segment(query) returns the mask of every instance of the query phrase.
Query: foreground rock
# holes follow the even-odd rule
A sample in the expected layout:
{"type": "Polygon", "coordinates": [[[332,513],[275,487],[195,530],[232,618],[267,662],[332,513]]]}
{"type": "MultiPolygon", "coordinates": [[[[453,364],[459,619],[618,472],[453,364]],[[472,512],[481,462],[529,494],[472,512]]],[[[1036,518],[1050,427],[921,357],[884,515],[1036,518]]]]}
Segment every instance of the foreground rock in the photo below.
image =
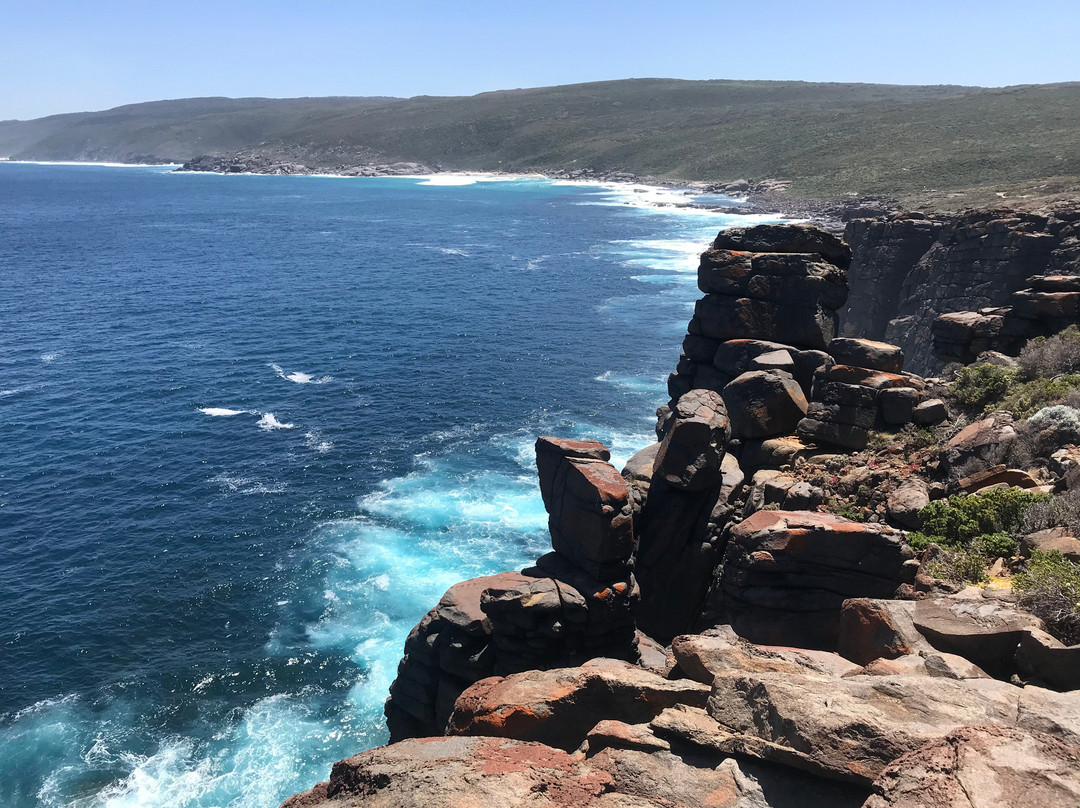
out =
{"type": "Polygon", "coordinates": [[[1032,687],[1021,688],[991,679],[958,680],[908,675],[885,676],[859,675],[842,678],[778,673],[722,674],[715,679],[707,711],[725,731],[741,739],[748,753],[836,779],[872,783],[893,760],[964,725],[995,724],[1052,734],[1073,745],[1080,741],[1080,698],[1032,687]]]}
{"type": "Polygon", "coordinates": [[[490,738],[428,738],[405,741],[359,754],[334,764],[329,781],[286,801],[281,808],[304,808],[315,806],[382,808],[431,808],[435,806],[551,806],[616,805],[620,803],[597,802],[614,788],[612,776],[560,751],[540,744],[490,738]]]}
{"type": "Polygon", "coordinates": [[[448,725],[448,734],[493,736],[537,741],[569,751],[579,748],[590,730],[605,718],[631,724],[648,722],[666,708],[681,703],[704,707],[709,694],[709,687],[690,680],[671,681],[627,663],[605,659],[596,659],[576,668],[526,672],[503,678],[489,678],[476,683],[460,696],[448,725]]]}
{"type": "Polygon", "coordinates": [[[874,785],[875,793],[865,804],[865,808],[1020,808],[1044,808],[1080,805],[1080,748],[1045,734],[997,726],[963,727],[902,757],[885,769],[874,785]]]}

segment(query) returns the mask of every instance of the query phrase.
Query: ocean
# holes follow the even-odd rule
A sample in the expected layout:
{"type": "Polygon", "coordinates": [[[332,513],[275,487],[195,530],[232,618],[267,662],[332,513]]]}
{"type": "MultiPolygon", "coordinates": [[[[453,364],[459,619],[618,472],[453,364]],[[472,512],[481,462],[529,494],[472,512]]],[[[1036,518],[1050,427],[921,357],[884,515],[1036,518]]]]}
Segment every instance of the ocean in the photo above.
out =
{"type": "Polygon", "coordinates": [[[541,433],[602,440],[611,447],[616,465],[653,440],[652,430],[694,301],[696,256],[719,229],[744,218],[664,205],[687,198],[674,192],[521,179],[461,177],[360,179],[183,174],[160,167],[0,164],[0,806],[224,806],[268,808],[327,777],[333,761],[386,741],[381,711],[407,632],[450,585],[464,578],[525,566],[547,549],[546,518],[537,487],[532,446],[541,433]]]}

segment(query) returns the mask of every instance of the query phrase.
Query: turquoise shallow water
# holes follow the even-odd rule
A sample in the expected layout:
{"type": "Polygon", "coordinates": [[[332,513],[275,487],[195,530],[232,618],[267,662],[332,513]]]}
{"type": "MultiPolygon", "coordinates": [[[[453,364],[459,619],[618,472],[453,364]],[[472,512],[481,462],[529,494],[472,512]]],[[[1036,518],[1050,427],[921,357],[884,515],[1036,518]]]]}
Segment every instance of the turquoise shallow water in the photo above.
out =
{"type": "Polygon", "coordinates": [[[0,702],[0,806],[269,806],[325,777],[333,760],[385,741],[380,712],[406,632],[449,585],[465,577],[522,566],[548,546],[531,445],[539,433],[599,438],[622,460],[646,443],[695,298],[695,255],[730,217],[647,206],[646,194],[530,179],[437,186],[420,180],[184,175],[148,168],[0,164],[0,702]]]}

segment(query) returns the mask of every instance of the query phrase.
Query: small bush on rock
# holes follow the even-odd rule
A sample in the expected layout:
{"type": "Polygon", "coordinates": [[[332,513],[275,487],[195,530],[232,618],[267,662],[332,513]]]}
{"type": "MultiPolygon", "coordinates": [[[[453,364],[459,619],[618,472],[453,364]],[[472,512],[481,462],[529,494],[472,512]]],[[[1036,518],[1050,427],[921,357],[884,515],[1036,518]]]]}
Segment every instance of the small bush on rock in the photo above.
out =
{"type": "Polygon", "coordinates": [[[972,546],[976,539],[994,534],[1005,534],[1011,536],[1020,530],[1024,514],[1033,504],[1049,500],[1049,495],[1027,491],[1013,487],[1000,487],[978,494],[952,496],[947,499],[931,502],[922,509],[924,546],[932,542],[944,547],[965,548],[972,546]]]}
{"type": "Polygon", "coordinates": [[[1067,444],[1080,444],[1080,409],[1061,404],[1042,408],[1029,418],[1025,426],[1025,431],[1031,435],[1037,455],[1048,454],[1067,444]]]}
{"type": "Polygon", "coordinates": [[[1035,550],[1026,569],[1014,577],[1014,589],[1018,592],[1020,605],[1042,619],[1051,633],[1060,640],[1069,645],[1080,644],[1080,566],[1070,561],[1057,551],[1043,552],[1035,550]]]}
{"type": "Polygon", "coordinates": [[[1080,371],[1080,330],[1074,325],[1056,335],[1046,338],[1040,337],[1028,341],[1016,359],[1023,376],[1027,379],[1047,378],[1080,371]]]}
{"type": "Polygon", "coordinates": [[[987,565],[987,557],[977,551],[971,550],[946,550],[939,548],[932,558],[928,559],[925,565],[927,573],[934,578],[962,584],[971,583],[982,583],[988,580],[987,565]]]}
{"type": "Polygon", "coordinates": [[[909,534],[907,541],[915,550],[924,550],[936,546],[926,561],[926,571],[932,576],[958,582],[977,583],[987,580],[986,568],[995,558],[1015,556],[1019,549],[1016,535],[1021,531],[1025,514],[1032,506],[1050,499],[1048,495],[1030,492],[1014,487],[1003,487],[972,495],[957,495],[930,503],[920,511],[924,524],[923,531],[909,534]]]}
{"type": "Polygon", "coordinates": [[[1075,531],[1080,531],[1080,489],[1074,489],[1032,504],[1024,513],[1018,532],[1023,535],[1054,527],[1063,527],[1075,531]]]}
{"type": "Polygon", "coordinates": [[[992,406],[994,402],[1000,401],[1020,379],[1019,370],[987,364],[978,364],[962,368],[950,386],[951,391],[958,401],[969,406],[992,406]]]}
{"type": "Polygon", "coordinates": [[[1004,410],[1011,412],[1018,418],[1027,418],[1046,407],[1063,402],[1066,398],[1080,387],[1080,374],[1071,374],[1050,378],[1042,378],[1011,386],[1003,397],[986,405],[985,411],[1004,410]]]}

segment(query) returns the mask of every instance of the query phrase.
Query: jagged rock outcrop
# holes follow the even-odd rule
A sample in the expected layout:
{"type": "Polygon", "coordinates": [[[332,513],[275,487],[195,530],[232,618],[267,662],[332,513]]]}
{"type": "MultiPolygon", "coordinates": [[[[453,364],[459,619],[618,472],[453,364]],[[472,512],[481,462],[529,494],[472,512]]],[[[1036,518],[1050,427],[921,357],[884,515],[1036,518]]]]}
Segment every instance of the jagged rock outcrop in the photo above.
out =
{"type": "Polygon", "coordinates": [[[637,640],[634,616],[638,592],[632,569],[635,546],[630,491],[624,478],[607,462],[611,453],[599,442],[541,438],[535,444],[541,492],[547,510],[554,551],[520,574],[511,572],[469,580],[453,586],[410,633],[385,709],[391,741],[442,733],[461,693],[473,683],[488,676],[578,664],[595,657],[637,660],[637,640]]]}
{"type": "MultiPolygon", "coordinates": [[[[468,581],[453,587],[410,635],[386,711],[393,740],[423,735],[487,736],[411,741],[361,755],[337,765],[330,779],[288,805],[463,804],[473,798],[510,805],[726,805],[747,808],[934,806],[955,796],[971,808],[1049,776],[1040,800],[1072,799],[1078,789],[1068,769],[1080,756],[1080,646],[1065,646],[998,590],[952,587],[927,575],[895,524],[916,529],[921,507],[950,490],[975,490],[998,484],[1032,487],[1035,477],[999,463],[1001,451],[1018,433],[1010,415],[999,414],[965,427],[940,448],[925,448],[919,462],[886,459],[891,447],[859,453],[873,431],[937,423],[948,416],[938,382],[903,371],[912,344],[834,335],[846,288],[847,247],[828,234],[806,227],[768,226],[723,233],[701,260],[699,304],[668,387],[673,400],[658,411],[657,440],[616,471],[601,443],[548,438],[537,440],[537,466],[554,549],[527,570],[468,581]],[[874,502],[861,523],[825,512],[845,490],[874,502]]],[[[894,220],[895,229],[933,239],[919,265],[958,268],[973,260],[987,274],[1049,245],[1034,219],[970,221],[961,235],[926,219],[894,220]]],[[[880,260],[903,260],[881,227],[880,260]]],[[[1080,292],[1055,279],[1054,306],[1080,292]]],[[[1076,467],[1067,452],[1055,457],[1062,476],[1076,467]]],[[[1070,538],[1030,536],[1026,549],[1070,538]]],[[[1060,262],[1067,249],[1058,246],[1047,260],[1060,262]]],[[[1024,305],[1050,305],[1029,294],[1024,305]]]]}
{"type": "Polygon", "coordinates": [[[761,225],[749,228],[736,228],[722,232],[702,256],[698,271],[698,287],[706,295],[699,300],[687,329],[684,351],[677,370],[669,379],[669,393],[673,401],[692,389],[709,389],[719,392],[743,372],[778,369],[805,381],[828,359],[820,353],[837,334],[837,309],[844,305],[848,292],[846,269],[850,261],[850,249],[836,237],[816,228],[793,225],[761,225]],[[771,355],[758,365],[754,361],[765,355],[771,355]],[[722,343],[738,343],[720,350],[722,343]]]}
{"type": "Polygon", "coordinates": [[[1080,321],[1080,276],[1036,275],[1027,279],[1027,287],[1011,295],[1007,301],[1009,305],[943,314],[935,319],[932,325],[933,348],[937,359],[947,362],[954,361],[971,364],[982,354],[989,351],[1015,356],[1027,341],[1033,337],[1053,335],[1080,321]]]}
{"type": "Polygon", "coordinates": [[[685,394],[662,422],[663,438],[656,453],[648,493],[637,524],[638,548],[635,571],[642,592],[637,618],[640,629],[662,643],[689,629],[697,618],[722,552],[720,532],[727,514],[722,471],[726,445],[730,435],[730,425],[724,401],[712,390],[694,390],[685,394]]]}

